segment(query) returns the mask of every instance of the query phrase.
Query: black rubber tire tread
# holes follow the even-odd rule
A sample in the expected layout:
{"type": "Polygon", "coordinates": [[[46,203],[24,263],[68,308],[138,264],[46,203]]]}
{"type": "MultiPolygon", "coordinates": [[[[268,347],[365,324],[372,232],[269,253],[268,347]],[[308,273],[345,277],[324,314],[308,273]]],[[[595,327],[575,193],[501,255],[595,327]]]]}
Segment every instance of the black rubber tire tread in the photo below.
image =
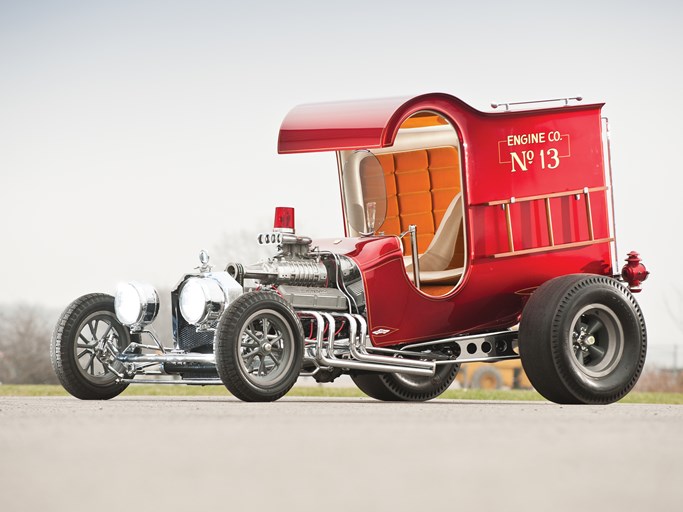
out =
{"type": "Polygon", "coordinates": [[[533,293],[523,312],[519,332],[519,349],[523,367],[533,387],[547,399],[560,404],[606,404],[615,402],[624,397],[635,385],[643,369],[647,346],[647,337],[644,319],[640,308],[632,294],[623,284],[609,277],[589,274],[576,274],[555,278],[545,283],[533,293]],[[619,366],[604,378],[597,379],[580,374],[570,362],[571,352],[568,348],[569,324],[582,303],[604,303],[616,314],[624,333],[624,351],[619,366]],[[617,372],[625,374],[620,377],[617,372]]]}
{"type": "Polygon", "coordinates": [[[492,376],[496,383],[495,387],[492,389],[500,389],[503,385],[503,379],[499,370],[492,365],[488,366],[483,366],[477,369],[474,373],[470,381],[470,388],[475,389],[487,389],[482,387],[482,380],[489,376],[492,376]]]}
{"type": "MultiPolygon", "coordinates": [[[[97,385],[85,379],[81,374],[77,366],[78,364],[74,356],[74,345],[79,334],[78,329],[82,321],[91,314],[101,310],[114,314],[114,297],[106,294],[95,293],[85,295],[73,301],[61,315],[51,338],[50,355],[53,368],[60,382],[67,392],[77,398],[84,400],[107,400],[115,397],[122,393],[127,387],[128,383],[115,382],[105,385],[97,385]]],[[[120,324],[124,333],[128,333],[128,329],[120,324]]],[[[130,342],[130,338],[124,341],[125,345],[130,342]]]]}
{"type": "Polygon", "coordinates": [[[423,386],[419,389],[407,386],[392,373],[351,372],[351,378],[359,389],[372,398],[383,401],[425,401],[433,399],[439,396],[452,384],[456,377],[459,369],[459,365],[437,366],[437,373],[423,386]]]}
{"type": "Polygon", "coordinates": [[[303,343],[304,337],[302,325],[296,313],[289,303],[275,292],[267,291],[254,291],[242,295],[235,300],[222,315],[215,335],[214,346],[218,375],[228,390],[236,397],[243,401],[250,402],[266,402],[278,400],[288,392],[296,382],[300,372],[303,359],[303,343]],[[287,371],[287,378],[277,386],[266,388],[257,388],[243,377],[239,361],[239,342],[238,338],[242,327],[242,322],[254,312],[264,308],[273,309],[280,312],[289,323],[295,338],[294,343],[294,352],[291,366],[287,371]]]}

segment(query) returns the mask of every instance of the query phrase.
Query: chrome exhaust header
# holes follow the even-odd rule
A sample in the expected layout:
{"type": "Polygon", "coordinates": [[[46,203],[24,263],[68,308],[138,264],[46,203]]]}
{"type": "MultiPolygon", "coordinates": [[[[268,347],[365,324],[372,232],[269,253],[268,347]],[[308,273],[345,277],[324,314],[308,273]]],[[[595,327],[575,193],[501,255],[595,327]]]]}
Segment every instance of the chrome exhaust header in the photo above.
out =
{"type": "Polygon", "coordinates": [[[406,374],[424,376],[434,376],[436,369],[436,363],[426,361],[411,361],[395,357],[381,356],[371,356],[367,354],[362,354],[363,349],[358,347],[358,325],[361,326],[361,337],[364,343],[367,328],[364,319],[358,315],[322,313],[315,311],[301,311],[300,316],[314,319],[316,323],[316,344],[315,357],[318,364],[322,366],[355,370],[406,374]],[[352,359],[337,358],[334,353],[334,345],[335,321],[334,316],[346,318],[349,322],[349,345],[352,359]],[[363,360],[356,358],[356,354],[372,358],[363,360]],[[326,329],[328,333],[327,346],[324,341],[326,329]]]}

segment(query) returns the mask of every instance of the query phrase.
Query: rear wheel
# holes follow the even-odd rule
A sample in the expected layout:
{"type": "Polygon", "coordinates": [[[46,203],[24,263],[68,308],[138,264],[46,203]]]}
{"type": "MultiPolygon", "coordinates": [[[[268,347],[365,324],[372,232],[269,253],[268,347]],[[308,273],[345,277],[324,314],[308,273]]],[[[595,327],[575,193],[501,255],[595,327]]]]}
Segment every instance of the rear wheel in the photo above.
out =
{"type": "Polygon", "coordinates": [[[559,277],[543,284],[531,297],[523,312],[520,328],[519,349],[523,366],[533,386],[547,399],[559,403],[607,404],[619,400],[634,387],[642,371],[646,353],[646,330],[642,312],[630,291],[617,281],[608,277],[583,274],[559,277]]]}
{"type": "Polygon", "coordinates": [[[429,377],[409,375],[397,373],[352,373],[351,378],[361,391],[373,398],[384,401],[425,401],[438,397],[452,384],[456,377],[459,367],[458,365],[438,365],[434,376],[429,377]]]}
{"type": "Polygon", "coordinates": [[[303,353],[303,333],[300,321],[291,306],[278,295],[272,292],[259,291],[248,293],[237,298],[222,315],[215,337],[216,368],[221,379],[229,391],[240,400],[252,402],[277,400],[286,394],[296,382],[301,368],[303,353]]]}
{"type": "Polygon", "coordinates": [[[122,363],[115,360],[114,353],[122,351],[131,343],[130,331],[117,320],[114,310],[114,297],[103,294],[89,294],[79,298],[70,304],[61,316],[53,334],[51,342],[51,361],[59,381],[70,394],[81,399],[109,399],[118,395],[126,389],[127,383],[118,382],[117,374],[123,374],[125,369],[122,363]]]}

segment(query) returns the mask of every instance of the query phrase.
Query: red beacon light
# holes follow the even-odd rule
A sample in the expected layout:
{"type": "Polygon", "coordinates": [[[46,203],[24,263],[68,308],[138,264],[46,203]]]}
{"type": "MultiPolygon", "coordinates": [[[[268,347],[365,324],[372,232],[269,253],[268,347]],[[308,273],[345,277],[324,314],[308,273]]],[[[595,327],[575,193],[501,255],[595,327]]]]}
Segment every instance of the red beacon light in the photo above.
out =
{"type": "Polygon", "coordinates": [[[295,212],[293,207],[275,207],[274,230],[276,232],[295,234],[295,212]]]}

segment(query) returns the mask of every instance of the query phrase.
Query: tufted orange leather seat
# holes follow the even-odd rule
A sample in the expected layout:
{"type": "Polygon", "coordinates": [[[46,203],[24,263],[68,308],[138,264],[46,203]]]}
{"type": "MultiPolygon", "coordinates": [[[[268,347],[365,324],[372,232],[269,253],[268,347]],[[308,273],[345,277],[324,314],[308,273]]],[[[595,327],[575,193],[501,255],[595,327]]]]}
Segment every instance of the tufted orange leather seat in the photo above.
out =
{"type": "MultiPolygon", "coordinates": [[[[423,149],[376,155],[384,171],[387,196],[387,208],[386,219],[378,231],[388,234],[399,234],[407,229],[412,224],[417,225],[419,253],[423,253],[431,243],[447,209],[460,189],[460,178],[459,157],[457,148],[450,146],[435,148],[423,149]]],[[[403,239],[405,255],[410,255],[410,241],[407,237],[403,239]]]]}

